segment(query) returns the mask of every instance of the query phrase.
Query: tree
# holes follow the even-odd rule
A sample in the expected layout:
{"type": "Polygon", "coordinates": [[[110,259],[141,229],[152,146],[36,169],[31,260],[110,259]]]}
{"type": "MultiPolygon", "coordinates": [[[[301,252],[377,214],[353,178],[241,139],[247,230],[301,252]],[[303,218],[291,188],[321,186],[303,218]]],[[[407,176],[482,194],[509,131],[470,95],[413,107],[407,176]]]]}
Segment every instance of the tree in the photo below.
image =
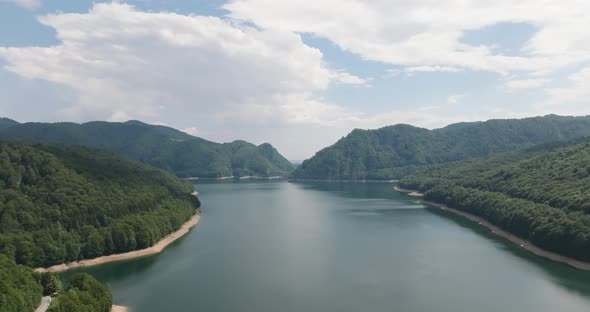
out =
{"type": "Polygon", "coordinates": [[[43,288],[43,295],[46,296],[57,294],[61,290],[62,286],[61,282],[58,277],[55,273],[48,273],[50,272],[41,274],[41,276],[40,283],[43,288]]]}
{"type": "Polygon", "coordinates": [[[194,190],[192,184],[181,180],[164,171],[117,156],[110,152],[74,146],[34,145],[0,141],[0,241],[0,253],[8,256],[18,263],[38,267],[91,258],[148,247],[187,221],[200,205],[199,199],[189,194],[194,190]],[[19,183],[6,182],[18,175],[19,183]]]}

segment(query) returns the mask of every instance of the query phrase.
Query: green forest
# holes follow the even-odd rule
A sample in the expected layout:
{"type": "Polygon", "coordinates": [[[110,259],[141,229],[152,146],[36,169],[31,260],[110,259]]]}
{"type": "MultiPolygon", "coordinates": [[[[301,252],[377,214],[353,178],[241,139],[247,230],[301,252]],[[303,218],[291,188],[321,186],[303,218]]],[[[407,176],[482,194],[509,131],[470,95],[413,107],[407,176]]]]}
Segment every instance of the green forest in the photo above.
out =
{"type": "Polygon", "coordinates": [[[15,264],[15,262],[4,255],[0,255],[0,307],[2,312],[13,312],[34,311],[41,300],[43,289],[39,282],[35,279],[33,271],[31,268],[15,264]]]}
{"type": "Polygon", "coordinates": [[[150,246],[166,235],[176,230],[193,215],[200,204],[199,200],[190,194],[193,189],[192,184],[181,180],[167,172],[120,157],[111,152],[84,147],[17,143],[0,141],[0,253],[21,264],[33,267],[46,266],[140,249],[150,246]]]}
{"type": "Polygon", "coordinates": [[[539,247],[578,259],[590,261],[590,139],[579,139],[569,143],[557,143],[538,146],[523,151],[435,166],[421,170],[400,180],[400,187],[419,190],[425,193],[425,199],[436,202],[480,216],[508,231],[530,241],[539,247]]]}
{"type": "MultiPolygon", "coordinates": [[[[146,248],[177,229],[196,213],[201,204],[198,198],[191,195],[194,185],[173,175],[210,177],[256,175],[285,175],[294,167],[269,144],[255,145],[241,141],[225,144],[214,143],[165,127],[148,125],[134,121],[123,123],[92,122],[80,125],[71,123],[46,124],[36,123],[20,124],[8,119],[0,119],[0,136],[12,138],[0,140],[0,305],[3,311],[33,311],[44,294],[55,296],[49,312],[110,311],[112,300],[111,290],[87,274],[75,274],[64,290],[56,274],[33,272],[32,268],[48,266],[146,248]]],[[[569,117],[547,116],[520,120],[494,120],[485,122],[456,124],[437,130],[428,130],[405,125],[398,125],[375,130],[356,130],[304,163],[292,174],[292,178],[347,180],[400,178],[399,187],[423,191],[426,199],[475,214],[545,249],[590,262],[590,138],[590,117],[569,117]]]]}
{"type": "Polygon", "coordinates": [[[83,273],[76,273],[71,278],[69,287],[54,298],[48,312],[110,312],[113,303],[111,290],[106,286],[87,274],[83,273]]]}
{"type": "Polygon", "coordinates": [[[406,125],[396,125],[374,130],[363,130],[357,129],[331,146],[320,151],[313,157],[305,161],[292,173],[291,178],[298,179],[359,180],[371,179],[380,180],[398,179],[430,165],[457,161],[477,157],[490,156],[498,153],[514,151],[534,145],[567,140],[590,135],[590,117],[565,117],[550,115],[547,116],[515,120],[492,120],[484,122],[460,123],[434,130],[429,130],[406,125]]]}
{"type": "Polygon", "coordinates": [[[111,290],[89,275],[80,273],[74,274],[70,279],[68,288],[64,291],[61,282],[55,273],[44,273],[34,272],[32,268],[18,264],[4,255],[0,255],[0,312],[33,312],[41,301],[41,296],[55,296],[48,311],[61,312],[95,312],[100,311],[107,312],[111,311],[112,299],[111,290]]]}
{"type": "Polygon", "coordinates": [[[205,140],[168,127],[151,125],[136,121],[130,121],[122,123],[97,121],[80,124],[64,122],[60,123],[27,123],[21,124],[9,119],[2,119],[0,123],[0,138],[14,139],[45,143],[75,144],[110,150],[127,157],[171,172],[180,177],[216,178],[230,176],[287,176],[295,167],[271,145],[267,143],[258,146],[244,141],[238,141],[220,144],[205,140]]]}

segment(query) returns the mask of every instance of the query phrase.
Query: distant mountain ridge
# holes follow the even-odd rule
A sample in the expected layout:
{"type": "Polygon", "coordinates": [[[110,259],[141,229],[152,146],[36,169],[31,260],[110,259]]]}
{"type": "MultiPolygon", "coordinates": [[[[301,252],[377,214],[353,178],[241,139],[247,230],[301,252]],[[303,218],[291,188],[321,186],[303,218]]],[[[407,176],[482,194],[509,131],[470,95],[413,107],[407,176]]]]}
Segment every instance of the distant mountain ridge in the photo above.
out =
{"type": "Polygon", "coordinates": [[[580,117],[565,117],[554,115],[521,119],[491,120],[483,122],[466,122],[454,124],[440,129],[430,130],[402,124],[371,130],[356,129],[333,145],[320,151],[313,157],[305,161],[292,173],[291,177],[297,179],[361,180],[368,179],[397,179],[413,172],[419,167],[512,151],[538,144],[574,139],[580,137],[590,136],[590,116],[580,117]]]}
{"type": "Polygon", "coordinates": [[[19,124],[19,123],[13,120],[8,118],[4,118],[0,117],[0,130],[6,128],[19,124]]]}
{"type": "Polygon", "coordinates": [[[229,176],[285,176],[293,170],[294,166],[286,159],[271,145],[267,143],[258,146],[244,141],[236,141],[229,143],[216,143],[197,137],[185,133],[169,127],[148,124],[134,120],[122,123],[97,121],[80,124],[68,122],[52,123],[26,123],[20,124],[8,121],[0,123],[0,138],[40,142],[82,145],[111,150],[130,158],[170,171],[181,177],[215,178],[229,176]]]}

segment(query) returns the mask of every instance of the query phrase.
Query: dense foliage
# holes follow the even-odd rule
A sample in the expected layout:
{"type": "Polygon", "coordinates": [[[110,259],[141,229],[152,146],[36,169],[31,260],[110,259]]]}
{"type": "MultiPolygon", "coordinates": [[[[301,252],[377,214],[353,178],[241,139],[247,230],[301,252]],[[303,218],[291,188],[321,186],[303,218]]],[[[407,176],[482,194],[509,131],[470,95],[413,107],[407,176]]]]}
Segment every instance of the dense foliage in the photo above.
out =
{"type": "Polygon", "coordinates": [[[62,284],[59,278],[56,273],[50,272],[46,272],[42,273],[38,272],[34,272],[33,275],[38,283],[40,284],[43,290],[43,296],[52,296],[58,294],[62,289],[62,284]]]}
{"type": "Polygon", "coordinates": [[[70,285],[67,290],[57,296],[53,301],[48,312],[110,312],[112,305],[112,294],[110,289],[89,275],[84,273],[77,273],[71,277],[70,285]]]}
{"type": "Polygon", "coordinates": [[[145,248],[152,245],[164,236],[176,230],[193,215],[200,204],[197,198],[191,195],[192,185],[164,171],[123,158],[110,152],[75,146],[33,145],[0,141],[0,254],[4,254],[19,263],[34,267],[45,266],[145,248]]]}
{"type": "Polygon", "coordinates": [[[406,125],[389,126],[376,130],[355,130],[335,144],[318,152],[314,157],[303,162],[292,174],[293,178],[304,179],[362,180],[367,179],[397,179],[428,165],[443,163],[490,155],[498,153],[512,151],[529,146],[562,140],[567,140],[590,135],[590,117],[563,117],[551,115],[550,116],[513,120],[491,120],[486,122],[462,123],[451,125],[441,129],[429,130],[406,125]]]}
{"type": "Polygon", "coordinates": [[[426,191],[425,199],[446,204],[452,207],[478,215],[503,228],[545,249],[583,260],[590,260],[590,140],[578,140],[573,143],[561,145],[557,144],[536,147],[525,151],[486,158],[470,160],[434,166],[404,178],[400,182],[401,187],[426,191]]]}
{"type": "Polygon", "coordinates": [[[242,141],[220,144],[189,135],[171,128],[162,126],[149,125],[138,121],[130,121],[125,123],[91,122],[83,124],[69,123],[31,123],[19,124],[4,128],[0,127],[0,137],[14,139],[21,139],[37,142],[75,144],[107,149],[128,157],[172,172],[181,177],[193,177],[212,178],[226,176],[284,176],[291,172],[294,168],[292,164],[282,156],[269,144],[263,144],[258,146],[242,141]]]}
{"type": "Polygon", "coordinates": [[[21,265],[16,265],[14,261],[3,255],[0,255],[0,311],[5,312],[33,312],[41,300],[42,294],[42,288],[34,277],[32,269],[21,265]]]}

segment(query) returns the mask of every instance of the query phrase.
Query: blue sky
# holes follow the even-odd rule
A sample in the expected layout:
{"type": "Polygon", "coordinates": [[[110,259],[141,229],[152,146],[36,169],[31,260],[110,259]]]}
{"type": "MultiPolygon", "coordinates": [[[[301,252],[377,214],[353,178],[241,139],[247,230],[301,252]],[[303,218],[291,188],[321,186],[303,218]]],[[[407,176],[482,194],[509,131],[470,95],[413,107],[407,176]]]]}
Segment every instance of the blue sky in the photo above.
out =
{"type": "Polygon", "coordinates": [[[584,15],[590,8],[588,1],[545,1],[542,6],[536,1],[483,1],[319,0],[314,2],[269,0],[186,1],[182,0],[96,1],[0,0],[0,90],[3,94],[0,115],[22,121],[75,121],[139,119],[149,123],[164,124],[213,141],[243,139],[257,143],[270,142],[290,159],[304,159],[356,128],[375,128],[398,123],[407,123],[426,128],[438,128],[454,122],[535,116],[553,113],[564,115],[590,115],[590,31],[590,21],[584,15]]]}

